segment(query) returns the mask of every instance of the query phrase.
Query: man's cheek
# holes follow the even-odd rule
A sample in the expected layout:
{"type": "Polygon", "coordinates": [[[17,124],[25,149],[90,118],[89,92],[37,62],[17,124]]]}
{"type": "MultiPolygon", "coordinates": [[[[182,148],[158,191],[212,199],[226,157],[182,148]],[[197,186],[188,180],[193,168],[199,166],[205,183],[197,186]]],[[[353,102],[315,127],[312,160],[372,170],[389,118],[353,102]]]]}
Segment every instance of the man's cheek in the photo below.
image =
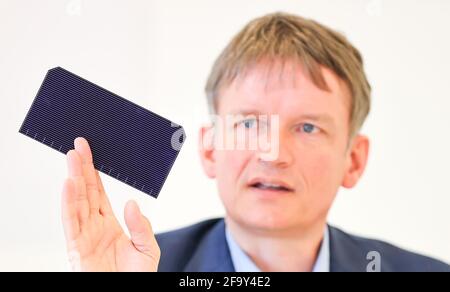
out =
{"type": "Polygon", "coordinates": [[[334,158],[328,154],[321,154],[316,153],[306,157],[302,161],[304,162],[303,165],[304,170],[307,174],[308,179],[311,186],[315,186],[321,188],[326,185],[329,185],[329,180],[332,180],[336,170],[336,162],[334,158]]]}
{"type": "Polygon", "coordinates": [[[217,168],[226,175],[231,176],[231,174],[240,175],[245,167],[246,163],[250,160],[250,155],[246,151],[230,150],[224,150],[219,153],[217,157],[217,168]]]}
{"type": "Polygon", "coordinates": [[[320,193],[323,195],[334,194],[339,186],[340,169],[342,162],[335,157],[327,154],[316,155],[315,159],[308,162],[309,168],[310,169],[309,174],[310,185],[314,187],[318,193],[320,193]]]}

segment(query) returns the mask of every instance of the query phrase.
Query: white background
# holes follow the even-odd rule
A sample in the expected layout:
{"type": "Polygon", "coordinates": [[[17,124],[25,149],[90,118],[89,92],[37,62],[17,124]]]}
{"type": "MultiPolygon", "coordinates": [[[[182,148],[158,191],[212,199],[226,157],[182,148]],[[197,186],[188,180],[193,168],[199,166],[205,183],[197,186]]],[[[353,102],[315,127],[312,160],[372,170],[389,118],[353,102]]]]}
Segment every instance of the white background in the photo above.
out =
{"type": "Polygon", "coordinates": [[[213,61],[232,36],[250,20],[265,13],[280,11],[296,13],[319,21],[345,33],[364,55],[369,78],[373,87],[373,110],[363,131],[371,137],[372,145],[368,169],[359,185],[351,191],[341,191],[330,215],[330,222],[351,232],[384,240],[450,262],[450,188],[449,184],[450,146],[450,91],[449,87],[450,49],[450,1],[384,1],[378,0],[326,1],[235,0],[229,1],[193,0],[129,1],[92,0],[0,0],[0,271],[17,270],[68,270],[60,216],[60,190],[66,171],[64,156],[18,133],[19,128],[48,69],[61,66],[174,121],[186,127],[188,139],[158,201],[104,175],[104,181],[115,210],[121,219],[125,202],[130,199],[137,200],[157,231],[169,230],[209,218],[224,215],[215,184],[203,175],[197,153],[198,128],[207,118],[203,87],[213,61]]]}

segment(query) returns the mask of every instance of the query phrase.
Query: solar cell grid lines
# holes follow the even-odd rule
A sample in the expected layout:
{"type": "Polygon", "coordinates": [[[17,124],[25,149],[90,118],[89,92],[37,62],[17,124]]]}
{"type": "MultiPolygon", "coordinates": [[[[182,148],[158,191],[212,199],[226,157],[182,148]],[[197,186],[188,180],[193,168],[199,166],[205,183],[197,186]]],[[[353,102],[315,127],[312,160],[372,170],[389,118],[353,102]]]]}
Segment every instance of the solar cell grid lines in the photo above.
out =
{"type": "Polygon", "coordinates": [[[73,147],[74,138],[83,137],[87,139],[92,149],[95,168],[100,171],[138,190],[156,198],[159,194],[168,176],[186,138],[184,130],[181,126],[88,81],[62,68],[59,67],[49,70],[28,112],[19,132],[55,150],[65,154],[73,147]]]}

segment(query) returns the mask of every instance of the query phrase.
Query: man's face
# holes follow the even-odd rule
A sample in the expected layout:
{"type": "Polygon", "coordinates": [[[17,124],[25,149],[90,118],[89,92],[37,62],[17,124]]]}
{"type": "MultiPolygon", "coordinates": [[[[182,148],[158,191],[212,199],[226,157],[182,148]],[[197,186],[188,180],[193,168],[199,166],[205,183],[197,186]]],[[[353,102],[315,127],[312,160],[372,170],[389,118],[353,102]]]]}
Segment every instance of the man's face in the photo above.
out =
{"type": "Polygon", "coordinates": [[[275,66],[269,72],[266,65],[253,67],[243,78],[239,78],[220,92],[217,109],[218,116],[224,121],[229,116],[242,115],[243,119],[237,118],[236,123],[214,130],[214,146],[209,150],[203,150],[202,157],[207,174],[217,180],[219,193],[229,217],[240,224],[260,231],[271,230],[282,231],[318,223],[323,223],[340,186],[352,187],[363,170],[355,176],[354,169],[365,165],[365,158],[355,166],[353,142],[349,143],[350,94],[346,84],[330,70],[322,69],[329,91],[318,88],[299,66],[275,66]],[[218,137],[229,137],[237,131],[247,132],[246,138],[258,137],[258,127],[273,127],[269,132],[278,131],[276,135],[270,134],[270,139],[277,138],[278,152],[274,159],[264,160],[261,149],[222,149],[217,146],[218,137]],[[268,115],[270,123],[255,120],[259,115],[268,115]],[[272,114],[278,117],[278,125],[270,122],[272,114]]]}

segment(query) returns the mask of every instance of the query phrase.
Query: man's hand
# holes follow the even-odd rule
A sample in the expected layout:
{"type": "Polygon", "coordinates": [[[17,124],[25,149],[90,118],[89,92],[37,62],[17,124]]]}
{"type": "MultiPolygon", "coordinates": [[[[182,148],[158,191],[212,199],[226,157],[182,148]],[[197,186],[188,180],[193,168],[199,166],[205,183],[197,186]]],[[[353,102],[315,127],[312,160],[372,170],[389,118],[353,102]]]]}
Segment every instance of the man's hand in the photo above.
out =
{"type": "Polygon", "coordinates": [[[65,180],[62,196],[62,217],[69,256],[72,268],[77,271],[156,271],[159,263],[160,251],[152,230],[150,223],[141,213],[136,203],[132,201],[128,202],[125,208],[125,219],[131,238],[126,235],[114,215],[109,201],[103,187],[100,177],[93,164],[92,154],[87,141],[78,137],[75,141],[75,150],[68,151],[67,158],[69,178],[65,180]]]}

